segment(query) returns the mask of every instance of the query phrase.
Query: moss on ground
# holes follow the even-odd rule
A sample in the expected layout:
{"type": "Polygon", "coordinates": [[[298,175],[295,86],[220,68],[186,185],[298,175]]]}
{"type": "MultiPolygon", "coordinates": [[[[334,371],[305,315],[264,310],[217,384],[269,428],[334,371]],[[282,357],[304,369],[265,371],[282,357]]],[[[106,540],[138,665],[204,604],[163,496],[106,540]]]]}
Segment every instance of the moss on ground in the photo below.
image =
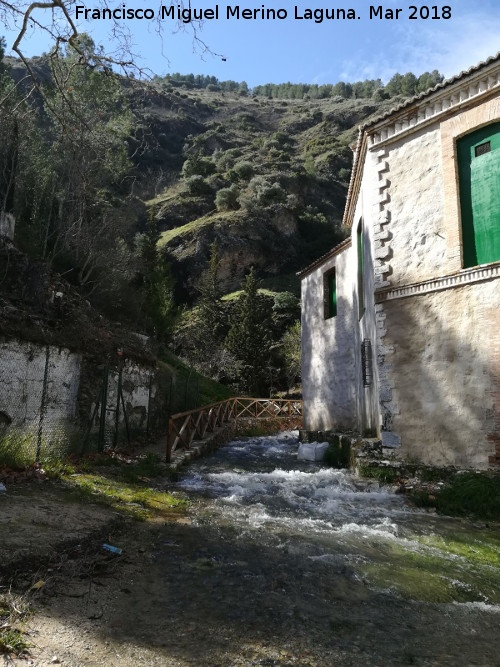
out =
{"type": "Polygon", "coordinates": [[[381,466],[367,463],[359,465],[358,470],[358,474],[362,477],[378,480],[380,482],[386,484],[391,484],[400,476],[400,472],[396,469],[389,466],[381,466]]]}
{"type": "Polygon", "coordinates": [[[186,509],[189,501],[179,496],[155,489],[147,485],[147,481],[127,481],[126,474],[120,479],[108,476],[98,472],[93,473],[84,473],[62,478],[67,486],[77,498],[90,502],[97,502],[105,504],[120,512],[139,520],[151,520],[160,516],[164,517],[172,515],[173,512],[186,509]]]}
{"type": "Polygon", "coordinates": [[[445,538],[433,536],[421,536],[406,544],[391,542],[378,554],[374,554],[370,563],[362,566],[362,572],[369,584],[378,588],[396,590],[402,597],[436,603],[451,602],[485,602],[496,604],[500,603],[500,544],[497,536],[491,531],[482,532],[470,530],[463,532],[459,538],[445,538]]]}

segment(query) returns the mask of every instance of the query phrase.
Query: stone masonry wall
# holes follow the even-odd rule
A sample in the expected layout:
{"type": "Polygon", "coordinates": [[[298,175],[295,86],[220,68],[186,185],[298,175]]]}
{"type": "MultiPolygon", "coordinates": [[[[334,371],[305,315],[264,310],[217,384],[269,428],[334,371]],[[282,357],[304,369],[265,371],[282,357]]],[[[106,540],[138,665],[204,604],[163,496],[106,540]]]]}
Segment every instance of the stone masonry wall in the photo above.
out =
{"type": "Polygon", "coordinates": [[[354,295],[353,289],[356,266],[351,247],[347,247],[302,279],[302,356],[303,360],[302,377],[304,408],[304,428],[319,430],[338,428],[352,430],[357,428],[355,384],[355,368],[353,326],[354,295]],[[328,319],[324,319],[324,274],[334,267],[336,271],[337,301],[337,316],[328,319]]]}
{"type": "MultiPolygon", "coordinates": [[[[46,363],[46,348],[21,341],[2,341],[0,345],[0,426],[11,426],[17,428],[37,428],[39,419],[46,363]]],[[[52,424],[54,428],[62,428],[77,417],[77,399],[81,361],[81,356],[64,349],[50,347],[47,374],[47,390],[45,400],[45,412],[46,422],[52,424]]]]}
{"type": "Polygon", "coordinates": [[[386,330],[384,345],[389,354],[390,366],[386,373],[391,393],[390,430],[399,436],[401,445],[397,456],[427,464],[487,468],[490,457],[499,453],[500,445],[500,327],[500,293],[497,279],[481,283],[389,301],[381,305],[379,315],[384,314],[386,330]]]}
{"type": "Polygon", "coordinates": [[[389,185],[387,191],[388,199],[386,210],[390,211],[390,244],[386,244],[386,251],[390,251],[390,284],[395,285],[412,283],[446,273],[447,245],[446,233],[442,226],[444,204],[439,123],[400,140],[386,149],[387,153],[387,161],[390,166],[389,185]]]}
{"type": "MultiPolygon", "coordinates": [[[[17,340],[1,340],[0,345],[0,438],[14,432],[29,435],[34,449],[41,437],[44,448],[52,448],[56,454],[63,452],[75,437],[81,437],[86,429],[99,397],[102,384],[103,368],[79,354],[64,348],[48,347],[17,340]]],[[[149,368],[128,360],[124,360],[122,378],[123,405],[120,400],[119,426],[123,430],[125,409],[132,434],[145,433],[147,425],[155,428],[159,423],[158,413],[164,413],[167,408],[162,402],[159,390],[159,377],[154,368],[149,368]],[[148,425],[148,409],[150,413],[148,425]]],[[[108,445],[113,444],[116,414],[115,410],[118,403],[118,373],[116,367],[109,370],[105,440],[108,445]]],[[[94,431],[99,428],[100,410],[94,419],[94,431]]]]}

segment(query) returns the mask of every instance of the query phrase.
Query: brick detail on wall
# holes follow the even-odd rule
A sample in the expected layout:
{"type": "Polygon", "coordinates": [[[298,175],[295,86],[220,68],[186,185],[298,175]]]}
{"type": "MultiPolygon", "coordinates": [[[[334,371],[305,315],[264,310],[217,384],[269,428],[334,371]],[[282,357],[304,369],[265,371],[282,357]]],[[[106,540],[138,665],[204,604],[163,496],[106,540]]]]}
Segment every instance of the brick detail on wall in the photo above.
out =
{"type": "Polygon", "coordinates": [[[394,353],[394,347],[383,342],[387,334],[386,325],[386,317],[383,304],[375,304],[376,331],[377,335],[377,362],[379,383],[379,396],[381,423],[380,427],[382,434],[392,432],[393,418],[394,414],[399,414],[399,410],[395,398],[395,383],[392,377],[393,364],[391,362],[391,358],[394,353]]]}
{"type": "Polygon", "coordinates": [[[390,246],[391,234],[389,230],[389,224],[391,220],[390,211],[390,183],[389,176],[390,168],[387,160],[388,152],[385,149],[375,152],[377,183],[376,181],[375,205],[376,211],[374,227],[374,262],[375,284],[376,289],[387,287],[391,285],[389,278],[392,272],[390,261],[392,254],[390,246]]]}
{"type": "Polygon", "coordinates": [[[398,287],[389,287],[375,292],[375,303],[381,303],[387,301],[420,295],[424,295],[433,292],[462,287],[466,285],[489,281],[495,279],[500,279],[500,262],[496,262],[485,266],[475,267],[471,269],[466,269],[452,275],[442,276],[436,278],[398,287]]]}
{"type": "MultiPolygon", "coordinates": [[[[375,215],[374,230],[374,284],[375,290],[392,287],[390,277],[393,271],[390,263],[393,253],[391,246],[392,235],[390,230],[391,224],[390,197],[390,165],[388,159],[388,152],[385,148],[375,152],[374,157],[376,161],[376,190],[374,200],[375,215]]],[[[391,356],[394,351],[394,347],[385,345],[384,340],[387,333],[385,325],[386,316],[382,304],[375,305],[377,363],[379,383],[379,405],[381,422],[380,426],[382,434],[392,432],[393,415],[397,413],[398,409],[394,399],[394,391],[395,385],[391,378],[391,356]]]]}

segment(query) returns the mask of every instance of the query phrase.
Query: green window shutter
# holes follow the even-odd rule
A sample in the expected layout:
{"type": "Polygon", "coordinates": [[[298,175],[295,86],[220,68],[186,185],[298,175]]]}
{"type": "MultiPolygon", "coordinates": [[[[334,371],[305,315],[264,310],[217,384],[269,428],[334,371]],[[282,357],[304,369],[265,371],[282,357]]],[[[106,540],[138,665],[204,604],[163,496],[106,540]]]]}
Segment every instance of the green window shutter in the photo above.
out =
{"type": "Polygon", "coordinates": [[[360,320],[365,312],[364,285],[364,260],[363,253],[364,255],[363,242],[363,222],[361,218],[359,222],[357,230],[357,242],[358,264],[358,314],[360,320]]]}
{"type": "Polygon", "coordinates": [[[324,318],[327,319],[337,316],[337,304],[336,281],[336,274],[335,269],[333,269],[323,274],[324,290],[324,318]]]}
{"type": "Polygon", "coordinates": [[[465,268],[500,260],[500,123],[496,122],[464,137],[457,142],[457,154],[459,174],[460,199],[462,222],[463,264],[465,268]]]}
{"type": "Polygon", "coordinates": [[[336,280],[335,269],[329,275],[329,286],[328,284],[329,290],[329,313],[330,317],[335,317],[337,314],[337,303],[336,284],[336,280]]]}

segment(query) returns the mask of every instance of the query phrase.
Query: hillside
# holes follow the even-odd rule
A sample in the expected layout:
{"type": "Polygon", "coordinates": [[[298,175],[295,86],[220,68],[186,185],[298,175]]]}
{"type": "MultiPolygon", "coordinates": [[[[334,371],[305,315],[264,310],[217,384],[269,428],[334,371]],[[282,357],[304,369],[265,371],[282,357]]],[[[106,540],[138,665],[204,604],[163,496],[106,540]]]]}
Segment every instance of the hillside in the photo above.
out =
{"type": "Polygon", "coordinates": [[[0,141],[5,149],[0,155],[0,207],[16,217],[15,247],[53,276],[58,274],[97,312],[123,329],[147,334],[205,374],[244,391],[262,392],[290,390],[300,373],[299,283],[296,272],[319,257],[346,236],[341,223],[358,125],[396,105],[403,94],[440,75],[396,75],[384,89],[379,80],[329,86],[280,84],[258,87],[254,94],[243,83],[198,81],[198,76],[154,78],[150,83],[117,77],[95,55],[93,42],[83,35],[81,45],[94,59],[94,67],[87,69],[70,49],[61,59],[33,58],[30,65],[41,83],[39,89],[30,91],[31,81],[20,61],[0,58],[0,141]]]}
{"type": "Polygon", "coordinates": [[[134,111],[145,132],[150,131],[147,150],[134,161],[143,175],[141,197],[148,209],[153,208],[161,233],[160,246],[165,257],[174,267],[178,300],[190,302],[195,296],[197,283],[208,262],[212,242],[217,241],[221,260],[220,277],[225,293],[237,290],[251,265],[269,286],[276,284],[278,292],[283,284],[296,293],[299,287],[294,273],[344,238],[341,221],[352,160],[350,145],[355,138],[356,126],[372,115],[394,104],[394,100],[378,102],[371,99],[278,100],[205,90],[174,89],[170,86],[152,83],[134,111]],[[221,202],[220,191],[227,200],[221,202]]]}
{"type": "MultiPolygon", "coordinates": [[[[352,160],[352,144],[359,124],[395,105],[400,98],[383,99],[383,95],[348,99],[338,95],[320,99],[285,99],[262,96],[273,94],[269,86],[257,88],[262,94],[252,95],[233,81],[234,93],[214,85],[197,89],[191,82],[157,78],[148,83],[121,79],[121,95],[131,116],[128,144],[129,165],[125,167],[118,187],[108,194],[108,203],[120,217],[118,233],[130,244],[135,233],[145,231],[149,211],[153,210],[161,235],[159,246],[166,262],[171,264],[177,303],[192,303],[197,294],[197,284],[207,266],[212,242],[217,241],[220,260],[219,279],[226,294],[238,290],[251,265],[259,276],[267,287],[299,293],[295,272],[318,257],[345,236],[341,221],[352,160]]],[[[47,90],[54,86],[47,56],[33,58],[29,64],[47,90]]],[[[9,75],[24,91],[30,83],[24,67],[17,59],[5,58],[9,75]]],[[[26,228],[22,211],[18,218],[18,239],[23,249],[33,255],[40,254],[26,228]]],[[[122,313],[98,297],[96,305],[107,309],[109,315],[137,320],[137,312],[122,313]]],[[[42,118],[47,107],[36,93],[30,97],[42,118]]],[[[286,86],[295,94],[292,85],[273,86],[275,95],[287,95],[286,86]]],[[[81,284],[81,278],[70,273],[69,279],[81,284]]],[[[65,262],[56,259],[56,268],[64,268],[65,262]]],[[[84,89],[87,99],[93,90],[89,85],[84,89]]],[[[369,94],[375,82],[366,82],[369,94]]]]}

